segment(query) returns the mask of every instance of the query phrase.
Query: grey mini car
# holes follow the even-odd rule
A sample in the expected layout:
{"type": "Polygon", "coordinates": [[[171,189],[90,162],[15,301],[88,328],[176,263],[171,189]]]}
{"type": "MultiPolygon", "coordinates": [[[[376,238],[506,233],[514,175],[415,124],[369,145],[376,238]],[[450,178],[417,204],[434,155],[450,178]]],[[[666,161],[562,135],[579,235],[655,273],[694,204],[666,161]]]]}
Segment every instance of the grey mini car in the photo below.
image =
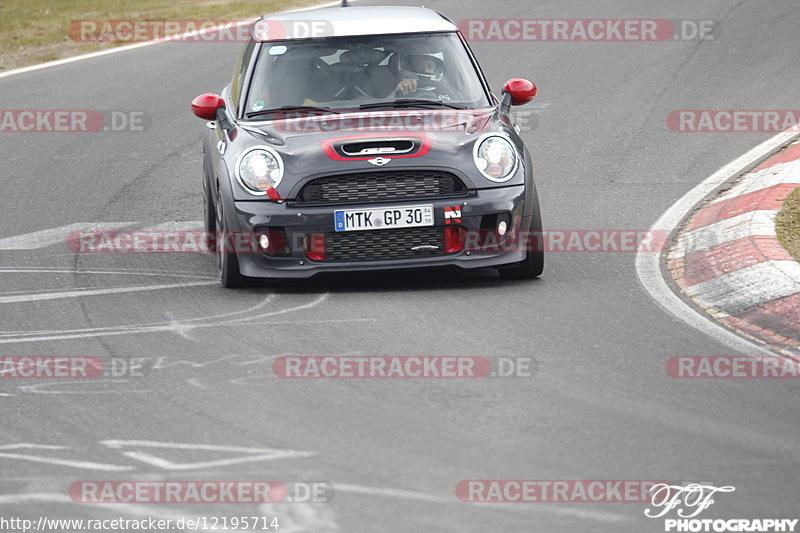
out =
{"type": "Polygon", "coordinates": [[[319,273],[425,267],[498,268],[503,277],[528,278],[541,275],[544,255],[536,239],[520,237],[541,234],[541,219],[530,154],[510,119],[510,106],[528,103],[536,94],[536,85],[520,77],[506,82],[500,99],[494,96],[467,43],[454,23],[433,10],[413,7],[354,7],[344,6],[281,14],[254,21],[229,85],[219,94],[202,94],[191,103],[194,114],[208,122],[203,146],[205,226],[214,241],[221,282],[226,287],[244,286],[252,278],[307,278],[319,273]]]}

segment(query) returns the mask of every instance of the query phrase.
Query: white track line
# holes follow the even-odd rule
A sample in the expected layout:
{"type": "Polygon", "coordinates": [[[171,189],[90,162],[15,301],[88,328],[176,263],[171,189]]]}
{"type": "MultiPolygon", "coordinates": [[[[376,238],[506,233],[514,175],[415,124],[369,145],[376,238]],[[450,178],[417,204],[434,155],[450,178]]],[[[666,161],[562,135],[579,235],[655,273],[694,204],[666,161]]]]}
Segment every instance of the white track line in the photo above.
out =
{"type": "Polygon", "coordinates": [[[150,226],[146,226],[135,231],[139,232],[146,232],[191,231],[202,231],[204,228],[204,223],[201,219],[200,221],[168,221],[150,226]]]}
{"type": "Polygon", "coordinates": [[[5,445],[0,446],[0,450],[7,451],[7,450],[28,449],[51,450],[64,450],[69,449],[68,447],[59,445],[46,445],[26,443],[18,443],[5,445]]]}
{"type": "Polygon", "coordinates": [[[0,296],[0,304],[17,303],[61,299],[79,297],[114,295],[124,293],[161,290],[202,286],[216,285],[218,281],[199,281],[195,282],[191,282],[168,284],[146,285],[100,289],[76,289],[57,291],[45,293],[30,293],[18,295],[6,296],[0,296]]]}
{"type": "MultiPolygon", "coordinates": [[[[113,326],[80,330],[58,330],[33,332],[19,331],[4,332],[0,333],[0,344],[35,342],[124,335],[158,332],[174,332],[186,326],[179,322],[172,322],[123,326],[113,326]]],[[[267,312],[237,320],[226,320],[203,324],[192,324],[192,328],[228,327],[233,324],[244,326],[279,315],[311,308],[316,306],[326,300],[329,293],[325,293],[309,303],[296,306],[290,308],[267,312]]],[[[323,321],[288,321],[289,324],[320,322],[323,321]]],[[[373,319],[342,319],[350,321],[367,321],[373,319]]],[[[271,325],[282,324],[286,322],[270,320],[271,325]]],[[[192,320],[204,320],[209,317],[200,317],[192,320]]],[[[206,285],[219,283],[217,282],[202,282],[206,285]]]]}
{"type": "Polygon", "coordinates": [[[217,276],[204,275],[194,272],[158,270],[144,271],[140,270],[126,269],[96,270],[84,270],[66,269],[58,267],[0,267],[0,274],[13,274],[18,273],[25,274],[34,273],[57,274],[86,275],[109,275],[113,276],[120,275],[143,277],[197,278],[202,279],[217,280],[217,276]]]}
{"type": "Polygon", "coordinates": [[[0,453],[0,458],[9,459],[14,459],[18,460],[59,466],[63,466],[80,469],[86,469],[95,471],[116,472],[120,472],[134,470],[134,467],[91,462],[89,461],[81,461],[64,459],[49,457],[18,454],[0,453]]]}
{"type": "MultiPolygon", "coordinates": [[[[188,32],[176,37],[169,39],[161,39],[142,42],[99,51],[49,62],[33,65],[12,70],[4,73],[0,73],[0,79],[12,76],[31,72],[93,58],[104,56],[154,45],[213,32],[223,28],[224,25],[217,26],[193,32],[188,32]]],[[[334,6],[341,3],[337,1],[316,5],[294,10],[292,11],[304,11],[319,8],[334,6]]],[[[249,21],[243,21],[235,25],[236,27],[249,23],[249,21]]]]}
{"type": "Polygon", "coordinates": [[[57,245],[67,246],[69,237],[75,234],[81,234],[99,232],[112,232],[126,227],[125,233],[176,232],[203,231],[203,221],[166,221],[164,222],[80,222],[18,235],[0,238],[0,250],[35,250],[57,245]]]}
{"type": "Polygon", "coordinates": [[[67,238],[73,233],[82,231],[86,232],[93,231],[110,231],[137,224],[134,222],[116,222],[100,223],[80,222],[62,226],[0,239],[0,250],[30,250],[43,248],[58,244],[66,245],[67,238]]]}
{"type": "Polygon", "coordinates": [[[168,442],[144,440],[121,440],[112,439],[100,441],[103,446],[113,449],[120,449],[128,447],[170,449],[174,450],[193,451],[210,451],[236,453],[261,454],[290,451],[294,452],[294,450],[277,450],[273,448],[235,446],[227,445],[216,445],[189,443],[168,442]]]}
{"type": "MultiPolygon", "coordinates": [[[[694,328],[708,335],[726,346],[751,355],[774,355],[771,351],[732,332],[689,304],[676,294],[667,283],[661,269],[661,255],[656,254],[637,252],[635,264],[638,279],[645,290],[664,310],[694,328]]],[[[672,234],[677,230],[684,219],[698,204],[729,180],[737,177],[766,157],[800,136],[796,126],[777,135],[757,146],[720,169],[692,189],[662,214],[649,231],[665,231],[672,234]]]]}
{"type": "Polygon", "coordinates": [[[7,505],[33,503],[49,502],[54,503],[72,503],[72,501],[66,494],[58,493],[28,493],[24,494],[6,494],[0,495],[0,505],[7,505]]]}

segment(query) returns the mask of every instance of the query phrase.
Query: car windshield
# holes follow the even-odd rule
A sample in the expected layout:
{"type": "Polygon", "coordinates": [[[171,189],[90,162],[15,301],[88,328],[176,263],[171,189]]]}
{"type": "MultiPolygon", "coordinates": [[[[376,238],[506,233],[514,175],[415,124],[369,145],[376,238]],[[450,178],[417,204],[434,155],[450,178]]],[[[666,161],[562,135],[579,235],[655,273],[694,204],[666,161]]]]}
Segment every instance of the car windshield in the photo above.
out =
{"type": "Polygon", "coordinates": [[[489,102],[479,77],[462,42],[456,33],[389,35],[336,38],[323,41],[289,41],[265,44],[259,56],[246,104],[245,117],[254,117],[275,109],[311,106],[324,109],[343,109],[374,108],[399,106],[410,107],[443,106],[463,108],[488,107],[489,102]]]}

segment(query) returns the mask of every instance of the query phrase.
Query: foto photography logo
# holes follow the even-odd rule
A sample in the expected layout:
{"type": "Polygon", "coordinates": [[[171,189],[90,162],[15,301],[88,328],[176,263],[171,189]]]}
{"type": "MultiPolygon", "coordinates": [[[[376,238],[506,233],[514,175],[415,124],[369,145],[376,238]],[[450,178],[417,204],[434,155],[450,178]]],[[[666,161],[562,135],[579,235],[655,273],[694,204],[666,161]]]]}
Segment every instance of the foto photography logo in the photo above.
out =
{"type": "Polygon", "coordinates": [[[648,518],[663,519],[665,532],[717,533],[732,532],[795,532],[799,519],[769,518],[731,518],[719,519],[701,518],[702,513],[714,505],[722,494],[732,493],[737,489],[732,486],[717,486],[705,483],[688,483],[681,485],[662,483],[651,488],[650,506],[643,512],[648,518]]]}

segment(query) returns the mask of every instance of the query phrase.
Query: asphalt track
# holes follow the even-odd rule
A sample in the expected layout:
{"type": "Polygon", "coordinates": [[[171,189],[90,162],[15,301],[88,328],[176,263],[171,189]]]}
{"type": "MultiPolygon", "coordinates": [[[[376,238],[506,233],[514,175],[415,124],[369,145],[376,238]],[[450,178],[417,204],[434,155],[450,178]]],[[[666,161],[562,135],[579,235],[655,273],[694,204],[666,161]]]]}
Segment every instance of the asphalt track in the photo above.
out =
{"type": "MultiPolygon", "coordinates": [[[[56,235],[51,246],[0,251],[0,354],[147,357],[157,366],[146,378],[92,382],[4,382],[0,391],[0,516],[36,518],[277,514],[285,532],[511,531],[661,532],[663,524],[643,517],[644,504],[471,504],[457,501],[454,486],[465,479],[652,479],[706,481],[737,487],[702,517],[759,518],[796,516],[800,469],[797,383],[787,380],[674,380],[663,369],[668,358],[678,355],[735,355],[731,350],[665,313],[638,285],[631,253],[555,253],[548,255],[545,276],[534,282],[503,282],[492,272],[422,272],[331,277],[230,292],[214,283],[214,260],[198,254],[74,256],[56,235]],[[65,494],[73,481],[98,479],[253,479],[330,481],[337,490],[331,504],[197,507],[73,505],[65,494]],[[533,356],[540,370],[534,379],[282,381],[271,376],[271,359],[284,355],[426,355],[533,356]],[[109,440],[185,443],[191,448],[149,448],[138,442],[114,447],[109,440]],[[275,453],[201,448],[210,445],[280,450],[275,453]],[[170,462],[141,460],[145,450],[170,462]],[[7,447],[19,443],[60,448],[7,447]],[[226,461],[255,453],[260,459],[226,461]]],[[[632,18],[711,19],[719,22],[714,41],[566,43],[483,42],[472,45],[494,87],[513,76],[530,77],[538,86],[536,129],[524,133],[535,158],[545,226],[551,229],[645,229],[692,186],[772,134],[681,134],[668,130],[665,117],[674,109],[793,109],[800,98],[798,40],[800,13],[796,0],[604,0],[515,1],[433,0],[426,5],[459,18],[632,18]]],[[[194,95],[220,90],[231,74],[239,44],[173,43],[151,46],[0,79],[0,103],[4,109],[60,109],[143,110],[150,119],[146,132],[0,134],[3,188],[0,197],[0,239],[64,226],[124,222],[126,227],[180,226],[201,219],[201,123],[187,111],[194,95]]]]}

